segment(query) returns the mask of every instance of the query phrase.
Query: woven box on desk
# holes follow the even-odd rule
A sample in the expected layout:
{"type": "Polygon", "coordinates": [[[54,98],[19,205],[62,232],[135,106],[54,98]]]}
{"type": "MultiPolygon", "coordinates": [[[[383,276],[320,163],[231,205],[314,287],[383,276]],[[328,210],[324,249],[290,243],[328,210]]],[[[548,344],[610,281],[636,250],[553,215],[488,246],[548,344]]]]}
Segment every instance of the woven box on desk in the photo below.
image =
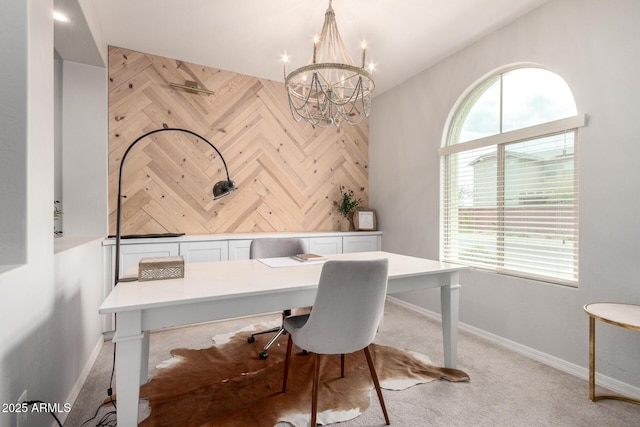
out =
{"type": "Polygon", "coordinates": [[[167,279],[180,278],[184,278],[184,258],[181,256],[170,256],[168,257],[146,257],[141,259],[139,263],[138,281],[145,281],[167,279]]]}

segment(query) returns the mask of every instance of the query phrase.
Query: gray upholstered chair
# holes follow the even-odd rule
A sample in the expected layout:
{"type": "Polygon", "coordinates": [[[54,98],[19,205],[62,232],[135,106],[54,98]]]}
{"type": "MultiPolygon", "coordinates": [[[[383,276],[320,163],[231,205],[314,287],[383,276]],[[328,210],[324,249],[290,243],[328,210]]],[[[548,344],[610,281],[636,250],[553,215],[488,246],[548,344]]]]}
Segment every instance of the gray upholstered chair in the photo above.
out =
{"type": "MultiPolygon", "coordinates": [[[[250,247],[250,259],[286,257],[306,253],[307,249],[303,240],[298,238],[261,238],[252,240],[250,247]]],[[[275,334],[271,339],[264,347],[260,354],[260,359],[266,359],[268,356],[268,350],[278,339],[284,332],[282,325],[277,327],[255,333],[248,337],[248,343],[254,343],[256,335],[271,333],[275,334]]],[[[291,315],[291,310],[285,310],[283,313],[283,322],[286,317],[291,315]]]]}
{"type": "Polygon", "coordinates": [[[284,328],[289,334],[285,363],[282,393],[286,392],[287,380],[293,344],[314,354],[314,368],[312,396],[311,426],[315,427],[316,423],[319,374],[319,355],[341,355],[341,377],[344,377],[344,355],[363,349],[387,426],[390,422],[369,348],[375,337],[383,312],[387,287],[388,271],[388,259],[345,261],[327,261],[323,267],[315,300],[311,314],[287,317],[284,322],[284,328]]]}

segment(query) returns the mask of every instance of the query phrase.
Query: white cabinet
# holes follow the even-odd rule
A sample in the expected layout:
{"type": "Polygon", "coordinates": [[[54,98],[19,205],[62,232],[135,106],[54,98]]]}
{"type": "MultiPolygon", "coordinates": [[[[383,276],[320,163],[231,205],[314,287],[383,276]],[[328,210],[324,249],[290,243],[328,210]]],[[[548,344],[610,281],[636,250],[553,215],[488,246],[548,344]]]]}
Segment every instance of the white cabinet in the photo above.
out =
{"type": "Polygon", "coordinates": [[[360,235],[356,236],[344,236],[342,239],[342,253],[364,252],[377,251],[381,250],[381,237],[378,235],[360,235]]]}
{"type": "Polygon", "coordinates": [[[229,240],[229,260],[245,260],[250,258],[250,248],[251,240],[229,240]]]}
{"type": "MultiPolygon", "coordinates": [[[[156,257],[177,256],[179,253],[179,243],[149,243],[147,244],[130,244],[122,245],[121,243],[120,250],[121,260],[119,268],[121,278],[127,271],[131,272],[132,267],[137,267],[140,260],[145,257],[156,257]]],[[[112,264],[111,271],[116,267],[112,264]]]]}
{"type": "Polygon", "coordinates": [[[309,238],[308,248],[308,252],[311,253],[320,255],[329,254],[333,254],[342,253],[342,237],[338,236],[329,236],[325,237],[313,237],[309,238]]]}
{"type": "MultiPolygon", "coordinates": [[[[292,237],[298,237],[304,240],[308,252],[322,255],[349,252],[360,252],[381,250],[382,232],[376,232],[301,232],[299,233],[257,233],[217,235],[184,236],[169,238],[149,238],[138,240],[121,240],[120,253],[121,257],[120,268],[120,277],[124,277],[127,271],[130,275],[136,275],[139,261],[144,257],[161,257],[182,255],[186,263],[249,259],[249,250],[252,239],[257,238],[292,237]]],[[[108,239],[103,242],[104,253],[104,277],[103,290],[105,298],[110,293],[114,283],[115,253],[115,240],[108,239]]],[[[113,322],[111,316],[103,323],[103,332],[113,331],[113,322]]]]}
{"type": "Polygon", "coordinates": [[[229,259],[229,250],[227,241],[203,241],[201,242],[184,242],[179,244],[179,254],[184,257],[185,263],[189,263],[223,261],[229,259]]]}

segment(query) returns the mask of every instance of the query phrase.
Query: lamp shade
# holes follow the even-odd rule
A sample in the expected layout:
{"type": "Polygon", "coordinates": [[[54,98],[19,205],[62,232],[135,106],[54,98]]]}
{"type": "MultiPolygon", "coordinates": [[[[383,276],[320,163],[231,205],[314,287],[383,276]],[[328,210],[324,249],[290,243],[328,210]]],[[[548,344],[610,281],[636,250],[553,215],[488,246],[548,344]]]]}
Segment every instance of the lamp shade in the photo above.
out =
{"type": "Polygon", "coordinates": [[[230,180],[224,180],[216,183],[213,188],[213,199],[216,200],[225,196],[236,190],[236,187],[234,182],[230,180]]]}

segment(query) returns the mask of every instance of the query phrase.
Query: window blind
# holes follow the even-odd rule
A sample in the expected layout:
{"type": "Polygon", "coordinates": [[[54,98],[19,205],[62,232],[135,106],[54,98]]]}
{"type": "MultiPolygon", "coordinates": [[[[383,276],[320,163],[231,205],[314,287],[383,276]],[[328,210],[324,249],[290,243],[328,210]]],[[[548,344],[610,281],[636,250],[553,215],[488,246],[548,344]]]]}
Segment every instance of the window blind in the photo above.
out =
{"type": "Polygon", "coordinates": [[[458,144],[455,152],[442,155],[443,200],[441,204],[442,232],[441,258],[446,261],[460,263],[499,272],[576,286],[578,279],[578,197],[577,128],[511,142],[501,141],[495,144],[458,144]]]}

